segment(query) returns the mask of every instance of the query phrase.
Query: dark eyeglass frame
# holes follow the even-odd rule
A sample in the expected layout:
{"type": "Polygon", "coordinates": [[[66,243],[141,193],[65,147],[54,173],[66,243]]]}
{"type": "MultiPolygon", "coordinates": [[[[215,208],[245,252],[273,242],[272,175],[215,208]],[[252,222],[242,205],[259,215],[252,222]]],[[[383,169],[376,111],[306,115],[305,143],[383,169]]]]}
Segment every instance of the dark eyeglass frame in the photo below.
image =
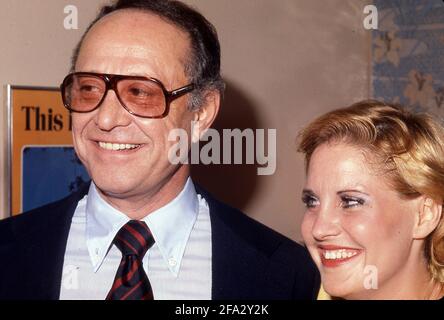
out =
{"type": "Polygon", "coordinates": [[[196,86],[192,83],[171,91],[168,91],[160,80],[151,77],[109,74],[89,72],[74,72],[67,75],[60,86],[63,104],[70,112],[84,113],[88,113],[93,111],[100,107],[106,97],[109,90],[113,90],[115,93],[122,107],[131,114],[143,118],[149,118],[154,119],[159,118],[163,118],[168,115],[170,108],[170,103],[176,99],[194,90],[196,86]],[[159,85],[163,92],[165,99],[165,110],[161,115],[155,116],[142,116],[128,109],[128,108],[122,100],[117,89],[118,82],[124,80],[133,80],[150,81],[159,85]],[[69,79],[74,76],[92,76],[103,80],[105,84],[105,92],[102,98],[98,103],[97,106],[90,110],[86,111],[79,111],[72,109],[67,101],[65,91],[69,79]]]}

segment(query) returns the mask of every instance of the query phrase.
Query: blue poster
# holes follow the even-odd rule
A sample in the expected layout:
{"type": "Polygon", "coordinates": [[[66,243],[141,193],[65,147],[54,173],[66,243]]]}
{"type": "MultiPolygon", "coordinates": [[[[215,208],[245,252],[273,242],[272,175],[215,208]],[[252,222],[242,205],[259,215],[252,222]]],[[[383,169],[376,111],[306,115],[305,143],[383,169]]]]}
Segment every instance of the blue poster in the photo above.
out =
{"type": "Polygon", "coordinates": [[[23,149],[22,160],[23,158],[22,179],[22,197],[23,212],[60,199],[65,197],[71,193],[78,190],[79,186],[91,179],[75,153],[73,147],[30,146],[23,149]]]}

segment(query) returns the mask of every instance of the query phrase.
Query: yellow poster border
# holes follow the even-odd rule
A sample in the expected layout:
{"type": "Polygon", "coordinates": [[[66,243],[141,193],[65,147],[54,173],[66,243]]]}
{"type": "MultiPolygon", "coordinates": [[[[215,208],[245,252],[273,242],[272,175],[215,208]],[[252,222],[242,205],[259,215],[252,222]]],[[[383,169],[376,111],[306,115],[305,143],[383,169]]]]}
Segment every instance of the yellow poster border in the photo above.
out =
{"type": "MultiPolygon", "coordinates": [[[[6,127],[7,142],[4,149],[5,153],[5,166],[6,164],[5,176],[3,180],[4,190],[4,198],[6,202],[6,217],[20,213],[23,209],[23,150],[24,147],[32,146],[51,147],[68,147],[73,145],[71,139],[67,139],[66,125],[56,140],[63,140],[63,143],[33,143],[33,139],[29,139],[29,143],[25,138],[21,137],[21,146],[16,144],[18,139],[14,136],[15,128],[14,126],[18,123],[18,119],[14,119],[14,113],[18,111],[13,108],[18,108],[17,103],[14,98],[19,90],[23,91],[24,98],[19,96],[25,100],[30,99],[26,96],[26,92],[32,92],[42,96],[41,99],[49,101],[54,98],[54,93],[61,91],[58,87],[44,86],[33,86],[8,84],[6,87],[6,119],[5,123],[6,127]],[[14,153],[14,148],[20,146],[21,156],[16,155],[15,158],[19,157],[20,163],[13,163],[14,153]],[[20,177],[15,177],[14,172],[18,170],[20,177]],[[20,181],[18,186],[14,186],[14,180],[20,181]],[[19,198],[19,204],[15,203],[19,198]],[[20,167],[15,169],[15,166],[20,167]]],[[[62,112],[65,117],[65,122],[69,112],[63,106],[60,95],[60,103],[51,104],[49,108],[53,108],[57,111],[62,112]]],[[[54,135],[54,133],[42,133],[47,135],[49,134],[54,135]]]]}

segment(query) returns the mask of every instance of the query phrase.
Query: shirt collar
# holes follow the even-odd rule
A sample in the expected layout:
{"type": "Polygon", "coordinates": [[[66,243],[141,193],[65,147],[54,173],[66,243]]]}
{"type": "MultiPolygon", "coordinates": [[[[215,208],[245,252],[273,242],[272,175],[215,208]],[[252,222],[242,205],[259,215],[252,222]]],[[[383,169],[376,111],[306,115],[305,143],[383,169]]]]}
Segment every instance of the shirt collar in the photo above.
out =
{"type": "MultiPolygon", "coordinates": [[[[181,263],[185,248],[198,214],[199,206],[198,198],[193,183],[189,177],[183,189],[171,202],[146,216],[142,221],[146,222],[151,231],[165,263],[173,274],[177,276],[179,272],[181,263]]],[[[114,208],[101,197],[94,183],[91,183],[87,199],[86,210],[86,238],[87,246],[91,261],[95,272],[97,272],[104,260],[115,236],[122,226],[126,224],[130,219],[125,214],[114,208]]]]}

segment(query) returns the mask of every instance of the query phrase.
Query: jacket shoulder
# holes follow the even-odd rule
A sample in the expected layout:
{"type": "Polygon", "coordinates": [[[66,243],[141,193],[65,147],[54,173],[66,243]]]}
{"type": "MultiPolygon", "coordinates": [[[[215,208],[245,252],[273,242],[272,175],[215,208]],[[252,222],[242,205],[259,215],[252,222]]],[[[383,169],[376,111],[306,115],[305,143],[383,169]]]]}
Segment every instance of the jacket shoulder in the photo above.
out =
{"type": "Polygon", "coordinates": [[[78,202],[85,193],[84,187],[80,190],[71,194],[64,198],[47,204],[37,208],[27,211],[15,216],[9,217],[0,221],[0,244],[11,241],[18,234],[25,234],[30,235],[39,230],[53,226],[65,222],[70,218],[70,213],[73,213],[78,202]]]}
{"type": "MultiPolygon", "coordinates": [[[[205,191],[199,188],[198,193],[202,195],[209,204],[213,230],[213,239],[223,251],[219,262],[229,269],[230,263],[225,261],[228,256],[236,261],[238,266],[250,270],[243,276],[250,277],[252,273],[258,277],[250,279],[256,282],[259,278],[267,282],[268,297],[283,299],[315,299],[320,285],[320,277],[316,267],[305,247],[248,216],[239,210],[217,200],[205,191]],[[251,261],[254,261],[255,268],[251,268],[251,261]]],[[[250,291],[247,296],[255,295],[250,291]]],[[[249,284],[244,284],[247,288],[249,284]]]]}
{"type": "Polygon", "coordinates": [[[290,251],[294,254],[299,255],[306,255],[306,249],[301,245],[295,242],[287,237],[254,219],[238,209],[232,207],[216,199],[208,193],[199,189],[199,193],[204,196],[208,203],[210,208],[210,214],[213,213],[211,217],[231,230],[234,234],[241,238],[246,242],[269,255],[273,254],[278,247],[282,247],[283,251],[290,251]]]}
{"type": "Polygon", "coordinates": [[[316,299],[320,286],[320,274],[306,247],[294,241],[250,217],[239,210],[230,207],[222,203],[218,204],[224,208],[224,213],[229,221],[230,220],[231,227],[239,237],[241,237],[254,248],[267,256],[270,262],[269,267],[273,275],[273,280],[277,283],[293,283],[291,295],[290,299],[316,299]]]}

